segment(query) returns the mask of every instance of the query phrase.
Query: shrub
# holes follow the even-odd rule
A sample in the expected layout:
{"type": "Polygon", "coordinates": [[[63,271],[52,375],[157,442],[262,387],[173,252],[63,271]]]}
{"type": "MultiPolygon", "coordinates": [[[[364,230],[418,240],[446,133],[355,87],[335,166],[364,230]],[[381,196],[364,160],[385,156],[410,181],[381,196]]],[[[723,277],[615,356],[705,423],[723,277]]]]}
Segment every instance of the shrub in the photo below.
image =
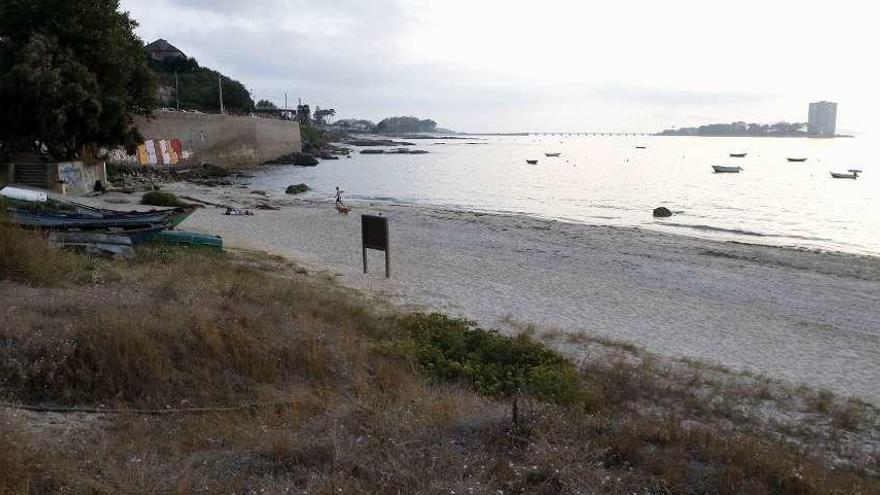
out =
{"type": "Polygon", "coordinates": [[[141,200],[141,204],[154,206],[167,207],[180,207],[187,206],[187,203],[180,200],[177,196],[172,193],[163,191],[152,191],[145,193],[141,200]]]}
{"type": "MultiPolygon", "coordinates": [[[[440,313],[426,314],[415,314],[402,318],[401,323],[411,342],[402,348],[415,359],[422,371],[431,377],[446,381],[464,381],[470,384],[478,393],[495,398],[515,398],[520,394],[559,404],[571,404],[579,401],[582,394],[580,378],[575,367],[560,354],[524,335],[509,337],[501,335],[496,332],[484,330],[467,320],[450,318],[440,313]]],[[[514,402],[514,421],[516,422],[516,402],[514,402]]]]}

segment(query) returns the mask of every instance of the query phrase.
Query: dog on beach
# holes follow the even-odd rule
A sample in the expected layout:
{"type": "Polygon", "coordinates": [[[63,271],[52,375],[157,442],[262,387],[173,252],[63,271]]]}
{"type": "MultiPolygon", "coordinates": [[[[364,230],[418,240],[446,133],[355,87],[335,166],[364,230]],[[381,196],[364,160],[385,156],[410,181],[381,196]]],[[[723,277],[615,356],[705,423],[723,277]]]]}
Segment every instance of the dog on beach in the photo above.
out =
{"type": "Polygon", "coordinates": [[[338,204],[334,207],[340,215],[348,215],[348,213],[352,210],[349,208],[338,204]]]}

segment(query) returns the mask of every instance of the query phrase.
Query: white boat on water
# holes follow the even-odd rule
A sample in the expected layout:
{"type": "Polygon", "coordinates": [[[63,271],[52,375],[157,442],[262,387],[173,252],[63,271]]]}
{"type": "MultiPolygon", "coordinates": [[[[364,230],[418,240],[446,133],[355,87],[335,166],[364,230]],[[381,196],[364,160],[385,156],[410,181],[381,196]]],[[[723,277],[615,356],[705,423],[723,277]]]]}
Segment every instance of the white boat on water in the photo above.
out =
{"type": "Polygon", "coordinates": [[[843,179],[857,179],[862,170],[858,169],[848,169],[848,173],[830,172],[832,178],[843,179]]]}
{"type": "Polygon", "coordinates": [[[711,165],[715,173],[739,173],[742,169],[742,167],[736,166],[731,166],[711,165]]]}

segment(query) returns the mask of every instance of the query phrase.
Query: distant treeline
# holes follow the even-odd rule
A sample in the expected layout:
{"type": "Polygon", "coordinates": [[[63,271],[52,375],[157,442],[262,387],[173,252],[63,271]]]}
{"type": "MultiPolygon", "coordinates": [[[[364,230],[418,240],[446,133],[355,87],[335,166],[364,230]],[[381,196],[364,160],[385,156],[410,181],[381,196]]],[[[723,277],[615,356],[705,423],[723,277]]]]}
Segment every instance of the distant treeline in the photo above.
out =
{"type": "Polygon", "coordinates": [[[713,124],[696,127],[688,127],[677,129],[669,129],[662,131],[658,135],[681,136],[797,136],[806,135],[807,123],[796,123],[780,122],[773,124],[763,124],[739,122],[734,122],[729,124],[713,124]]]}
{"type": "Polygon", "coordinates": [[[387,117],[376,124],[368,120],[358,119],[343,119],[334,123],[334,127],[345,129],[385,133],[429,133],[437,131],[437,123],[429,119],[420,119],[416,117],[408,116],[387,117]]]}
{"type": "Polygon", "coordinates": [[[181,109],[215,112],[219,110],[219,93],[218,76],[222,81],[223,99],[224,109],[231,113],[248,113],[255,105],[249,93],[243,84],[208,68],[201,67],[194,58],[180,59],[169,58],[163,61],[150,60],[149,64],[155,75],[160,89],[160,98],[162,105],[173,107],[177,105],[177,97],[181,109]],[[179,94],[175,96],[175,87],[179,89],[179,94]],[[175,71],[177,75],[177,85],[175,81],[175,71]]]}

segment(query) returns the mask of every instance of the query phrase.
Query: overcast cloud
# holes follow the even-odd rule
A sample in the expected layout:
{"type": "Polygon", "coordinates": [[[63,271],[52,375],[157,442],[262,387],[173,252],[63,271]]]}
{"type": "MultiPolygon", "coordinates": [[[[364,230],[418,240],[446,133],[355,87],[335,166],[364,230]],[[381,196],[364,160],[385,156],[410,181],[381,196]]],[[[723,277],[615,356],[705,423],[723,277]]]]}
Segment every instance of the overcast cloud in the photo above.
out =
{"type": "Polygon", "coordinates": [[[875,93],[880,81],[872,65],[880,40],[872,24],[877,15],[868,2],[842,1],[821,6],[785,0],[772,2],[749,0],[724,4],[692,0],[595,2],[591,1],[399,0],[122,0],[122,4],[140,23],[139,33],[146,43],[162,37],[202,63],[241,81],[259,98],[282,104],[286,92],[292,104],[299,97],[313,106],[336,108],[338,117],[380,119],[391,114],[431,117],[445,127],[470,131],[581,130],[650,130],[720,121],[806,120],[807,102],[825,98],[840,102],[840,128],[869,132],[879,130],[876,116],[880,108],[875,93]]]}

